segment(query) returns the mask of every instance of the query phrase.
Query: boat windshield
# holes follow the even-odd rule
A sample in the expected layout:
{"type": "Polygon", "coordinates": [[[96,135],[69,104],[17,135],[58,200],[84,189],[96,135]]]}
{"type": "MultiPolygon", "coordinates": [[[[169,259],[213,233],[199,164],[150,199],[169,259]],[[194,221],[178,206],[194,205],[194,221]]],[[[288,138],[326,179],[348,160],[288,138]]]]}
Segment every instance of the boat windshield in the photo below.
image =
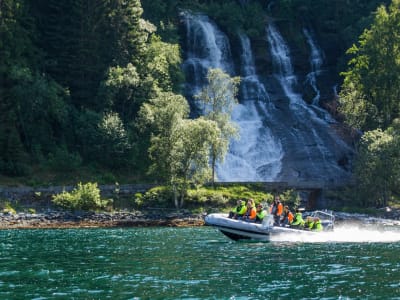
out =
{"type": "Polygon", "coordinates": [[[324,230],[333,230],[335,218],[332,211],[324,211],[316,210],[318,211],[314,211],[309,215],[314,218],[319,218],[324,227],[324,230]]]}

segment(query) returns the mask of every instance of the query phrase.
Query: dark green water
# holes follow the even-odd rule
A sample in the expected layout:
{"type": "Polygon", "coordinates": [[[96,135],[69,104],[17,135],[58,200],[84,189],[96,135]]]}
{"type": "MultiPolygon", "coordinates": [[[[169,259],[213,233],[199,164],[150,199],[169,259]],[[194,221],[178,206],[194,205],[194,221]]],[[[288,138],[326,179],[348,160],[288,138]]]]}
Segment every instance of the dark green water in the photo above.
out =
{"type": "Polygon", "coordinates": [[[400,242],[357,243],[347,242],[311,243],[280,242],[266,243],[238,243],[230,241],[212,227],[193,228],[153,228],[97,229],[29,230],[0,230],[0,299],[390,299],[400,299],[400,242]]]}

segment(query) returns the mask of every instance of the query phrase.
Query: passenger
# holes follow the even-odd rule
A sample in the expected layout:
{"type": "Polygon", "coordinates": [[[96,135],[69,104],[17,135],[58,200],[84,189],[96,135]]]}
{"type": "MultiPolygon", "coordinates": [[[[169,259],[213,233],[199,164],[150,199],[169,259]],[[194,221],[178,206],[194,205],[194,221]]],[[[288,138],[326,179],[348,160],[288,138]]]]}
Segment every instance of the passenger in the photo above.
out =
{"type": "Polygon", "coordinates": [[[280,196],[278,195],[276,195],[274,201],[271,206],[270,208],[270,212],[274,217],[274,224],[275,226],[279,226],[280,224],[280,219],[283,212],[283,206],[281,202],[280,201],[280,196]]]}
{"type": "Polygon", "coordinates": [[[304,229],[307,230],[312,230],[312,229],[314,225],[314,220],[311,216],[307,216],[307,217],[304,224],[304,229]]]}
{"type": "Polygon", "coordinates": [[[301,211],[298,209],[296,209],[296,213],[295,213],[293,221],[290,225],[291,227],[296,228],[303,228],[305,223],[304,219],[303,219],[301,211]]]}
{"type": "Polygon", "coordinates": [[[254,200],[250,198],[247,203],[247,210],[242,219],[242,220],[250,222],[255,222],[257,213],[256,210],[254,200]]]}
{"type": "Polygon", "coordinates": [[[262,204],[258,204],[256,210],[256,218],[255,223],[262,223],[264,218],[267,216],[267,211],[263,209],[263,208],[262,204]]]}
{"type": "Polygon", "coordinates": [[[237,206],[234,208],[232,210],[229,214],[229,218],[237,219],[243,217],[244,214],[246,213],[247,209],[245,201],[239,199],[238,201],[237,199],[237,206]]]}
{"type": "Polygon", "coordinates": [[[318,232],[323,231],[323,226],[320,219],[318,218],[314,218],[313,223],[313,225],[311,229],[312,231],[316,231],[318,232]]]}
{"type": "Polygon", "coordinates": [[[284,226],[289,226],[293,221],[294,217],[292,212],[290,211],[288,206],[286,204],[284,207],[283,213],[281,217],[281,225],[284,226]]]}

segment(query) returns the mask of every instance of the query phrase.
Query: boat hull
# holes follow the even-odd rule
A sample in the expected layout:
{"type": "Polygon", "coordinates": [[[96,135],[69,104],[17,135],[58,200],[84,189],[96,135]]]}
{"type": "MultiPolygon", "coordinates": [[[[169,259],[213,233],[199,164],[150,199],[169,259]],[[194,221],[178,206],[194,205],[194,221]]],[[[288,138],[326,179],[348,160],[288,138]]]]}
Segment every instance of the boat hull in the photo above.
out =
{"type": "Polygon", "coordinates": [[[218,229],[222,233],[229,238],[236,241],[244,240],[245,241],[257,241],[266,242],[270,241],[272,237],[284,234],[297,234],[299,233],[309,235],[320,234],[316,232],[277,226],[273,226],[273,222],[272,218],[268,218],[261,224],[242,221],[228,218],[226,214],[215,213],[206,216],[205,221],[206,225],[212,226],[218,229]]]}

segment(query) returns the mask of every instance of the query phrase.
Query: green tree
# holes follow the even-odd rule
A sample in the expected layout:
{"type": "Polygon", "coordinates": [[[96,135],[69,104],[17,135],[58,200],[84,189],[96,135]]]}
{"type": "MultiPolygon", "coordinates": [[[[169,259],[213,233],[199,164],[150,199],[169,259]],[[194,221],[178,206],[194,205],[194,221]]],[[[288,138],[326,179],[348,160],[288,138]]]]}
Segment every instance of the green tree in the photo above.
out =
{"type": "Polygon", "coordinates": [[[33,12],[36,17],[39,30],[38,44],[46,54],[44,69],[50,75],[60,84],[69,90],[71,96],[70,100],[72,104],[78,108],[84,107],[99,111],[103,108],[102,104],[96,97],[100,82],[103,78],[111,58],[104,48],[109,41],[105,39],[107,35],[107,2],[103,0],[98,1],[92,0],[87,1],[77,0],[56,1],[52,0],[46,1],[32,1],[33,12]]]}
{"type": "Polygon", "coordinates": [[[217,161],[223,161],[224,158],[228,150],[230,139],[238,136],[238,129],[231,120],[231,114],[234,106],[237,102],[238,85],[240,82],[240,77],[231,77],[220,69],[209,69],[207,76],[208,83],[196,97],[204,106],[203,112],[206,119],[216,122],[219,129],[220,135],[218,139],[214,140],[211,146],[211,156],[212,182],[215,182],[215,169],[217,161]]]}
{"type": "Polygon", "coordinates": [[[220,132],[216,122],[201,118],[193,120],[187,119],[189,112],[189,107],[187,101],[183,96],[174,94],[170,92],[159,93],[157,98],[152,99],[147,103],[143,104],[139,114],[141,120],[142,130],[147,130],[151,132],[149,154],[152,161],[150,172],[158,177],[171,187],[174,193],[174,201],[177,208],[182,207],[185,194],[189,184],[193,182],[203,182],[209,179],[209,173],[210,145],[213,145],[220,136],[220,132]]]}
{"type": "Polygon", "coordinates": [[[109,110],[117,111],[125,122],[132,120],[137,109],[134,108],[141,105],[136,102],[135,95],[140,86],[140,78],[136,67],[133,64],[129,63],[124,67],[117,66],[109,68],[107,79],[103,82],[99,93],[104,99],[106,105],[104,106],[109,110]]]}
{"type": "Polygon", "coordinates": [[[173,142],[170,155],[171,157],[171,176],[170,181],[174,194],[174,200],[176,208],[181,208],[188,188],[190,183],[204,183],[210,179],[210,170],[209,166],[210,152],[210,145],[214,145],[220,136],[220,131],[216,122],[200,118],[193,120],[186,119],[179,121],[172,134],[171,138],[173,142]]]}
{"type": "Polygon", "coordinates": [[[390,125],[393,120],[399,116],[400,109],[399,105],[400,91],[397,87],[400,85],[400,49],[398,46],[400,43],[400,0],[394,0],[387,10],[385,6],[380,6],[376,12],[375,19],[370,29],[366,29],[360,38],[358,45],[354,45],[347,52],[355,56],[349,62],[349,67],[348,71],[344,73],[345,78],[342,91],[340,95],[341,111],[347,117],[350,125],[357,126],[363,130],[369,130],[379,127],[385,129],[390,125]],[[357,121],[356,114],[361,112],[361,118],[357,121]]]}
{"type": "Polygon", "coordinates": [[[52,78],[39,71],[41,67],[42,54],[34,44],[36,40],[34,23],[29,10],[29,6],[26,1],[1,1],[0,6],[0,58],[0,77],[1,81],[0,90],[1,105],[0,116],[0,130],[2,137],[2,147],[0,151],[0,160],[5,167],[4,171],[10,174],[19,175],[24,168],[21,164],[30,163],[28,153],[35,161],[40,160],[42,156],[54,150],[56,145],[62,141],[64,124],[66,115],[65,92],[52,78]]]}
{"type": "Polygon", "coordinates": [[[181,69],[181,64],[182,60],[180,54],[180,48],[178,44],[172,44],[161,41],[160,37],[156,35],[152,35],[150,42],[145,53],[145,57],[144,62],[147,76],[149,76],[154,82],[155,80],[157,86],[164,91],[180,92],[181,86],[183,82],[183,73],[181,69]]]}
{"type": "Polygon", "coordinates": [[[139,113],[140,124],[143,132],[149,132],[150,136],[150,140],[149,155],[153,163],[150,165],[150,173],[155,175],[166,182],[169,182],[171,177],[171,163],[172,165],[171,151],[174,145],[174,141],[172,138],[173,132],[180,121],[188,117],[189,111],[189,107],[187,101],[183,96],[174,94],[170,92],[162,92],[156,97],[143,104],[139,113]]]}
{"type": "Polygon", "coordinates": [[[398,150],[400,140],[398,135],[394,135],[393,128],[385,131],[378,129],[365,133],[360,143],[358,156],[355,165],[355,173],[357,180],[357,190],[354,196],[362,206],[367,206],[371,205],[379,207],[386,206],[396,190],[396,184],[398,184],[400,157],[398,150]]]}
{"type": "Polygon", "coordinates": [[[128,163],[128,156],[131,146],[128,136],[127,132],[122,122],[117,113],[106,113],[103,117],[99,125],[99,137],[97,145],[99,153],[103,153],[101,158],[105,165],[113,167],[121,167],[128,163]]]}
{"type": "MultiPolygon", "coordinates": [[[[128,1],[120,0],[107,1],[107,6],[106,13],[109,18],[108,23],[108,31],[106,32],[108,40],[108,47],[107,51],[111,50],[113,62],[113,65],[125,66],[129,63],[133,63],[135,66],[139,64],[145,50],[148,37],[148,31],[146,27],[146,22],[141,17],[143,10],[139,0],[132,0],[128,1]]],[[[155,30],[152,27],[151,30],[155,30]]]]}

